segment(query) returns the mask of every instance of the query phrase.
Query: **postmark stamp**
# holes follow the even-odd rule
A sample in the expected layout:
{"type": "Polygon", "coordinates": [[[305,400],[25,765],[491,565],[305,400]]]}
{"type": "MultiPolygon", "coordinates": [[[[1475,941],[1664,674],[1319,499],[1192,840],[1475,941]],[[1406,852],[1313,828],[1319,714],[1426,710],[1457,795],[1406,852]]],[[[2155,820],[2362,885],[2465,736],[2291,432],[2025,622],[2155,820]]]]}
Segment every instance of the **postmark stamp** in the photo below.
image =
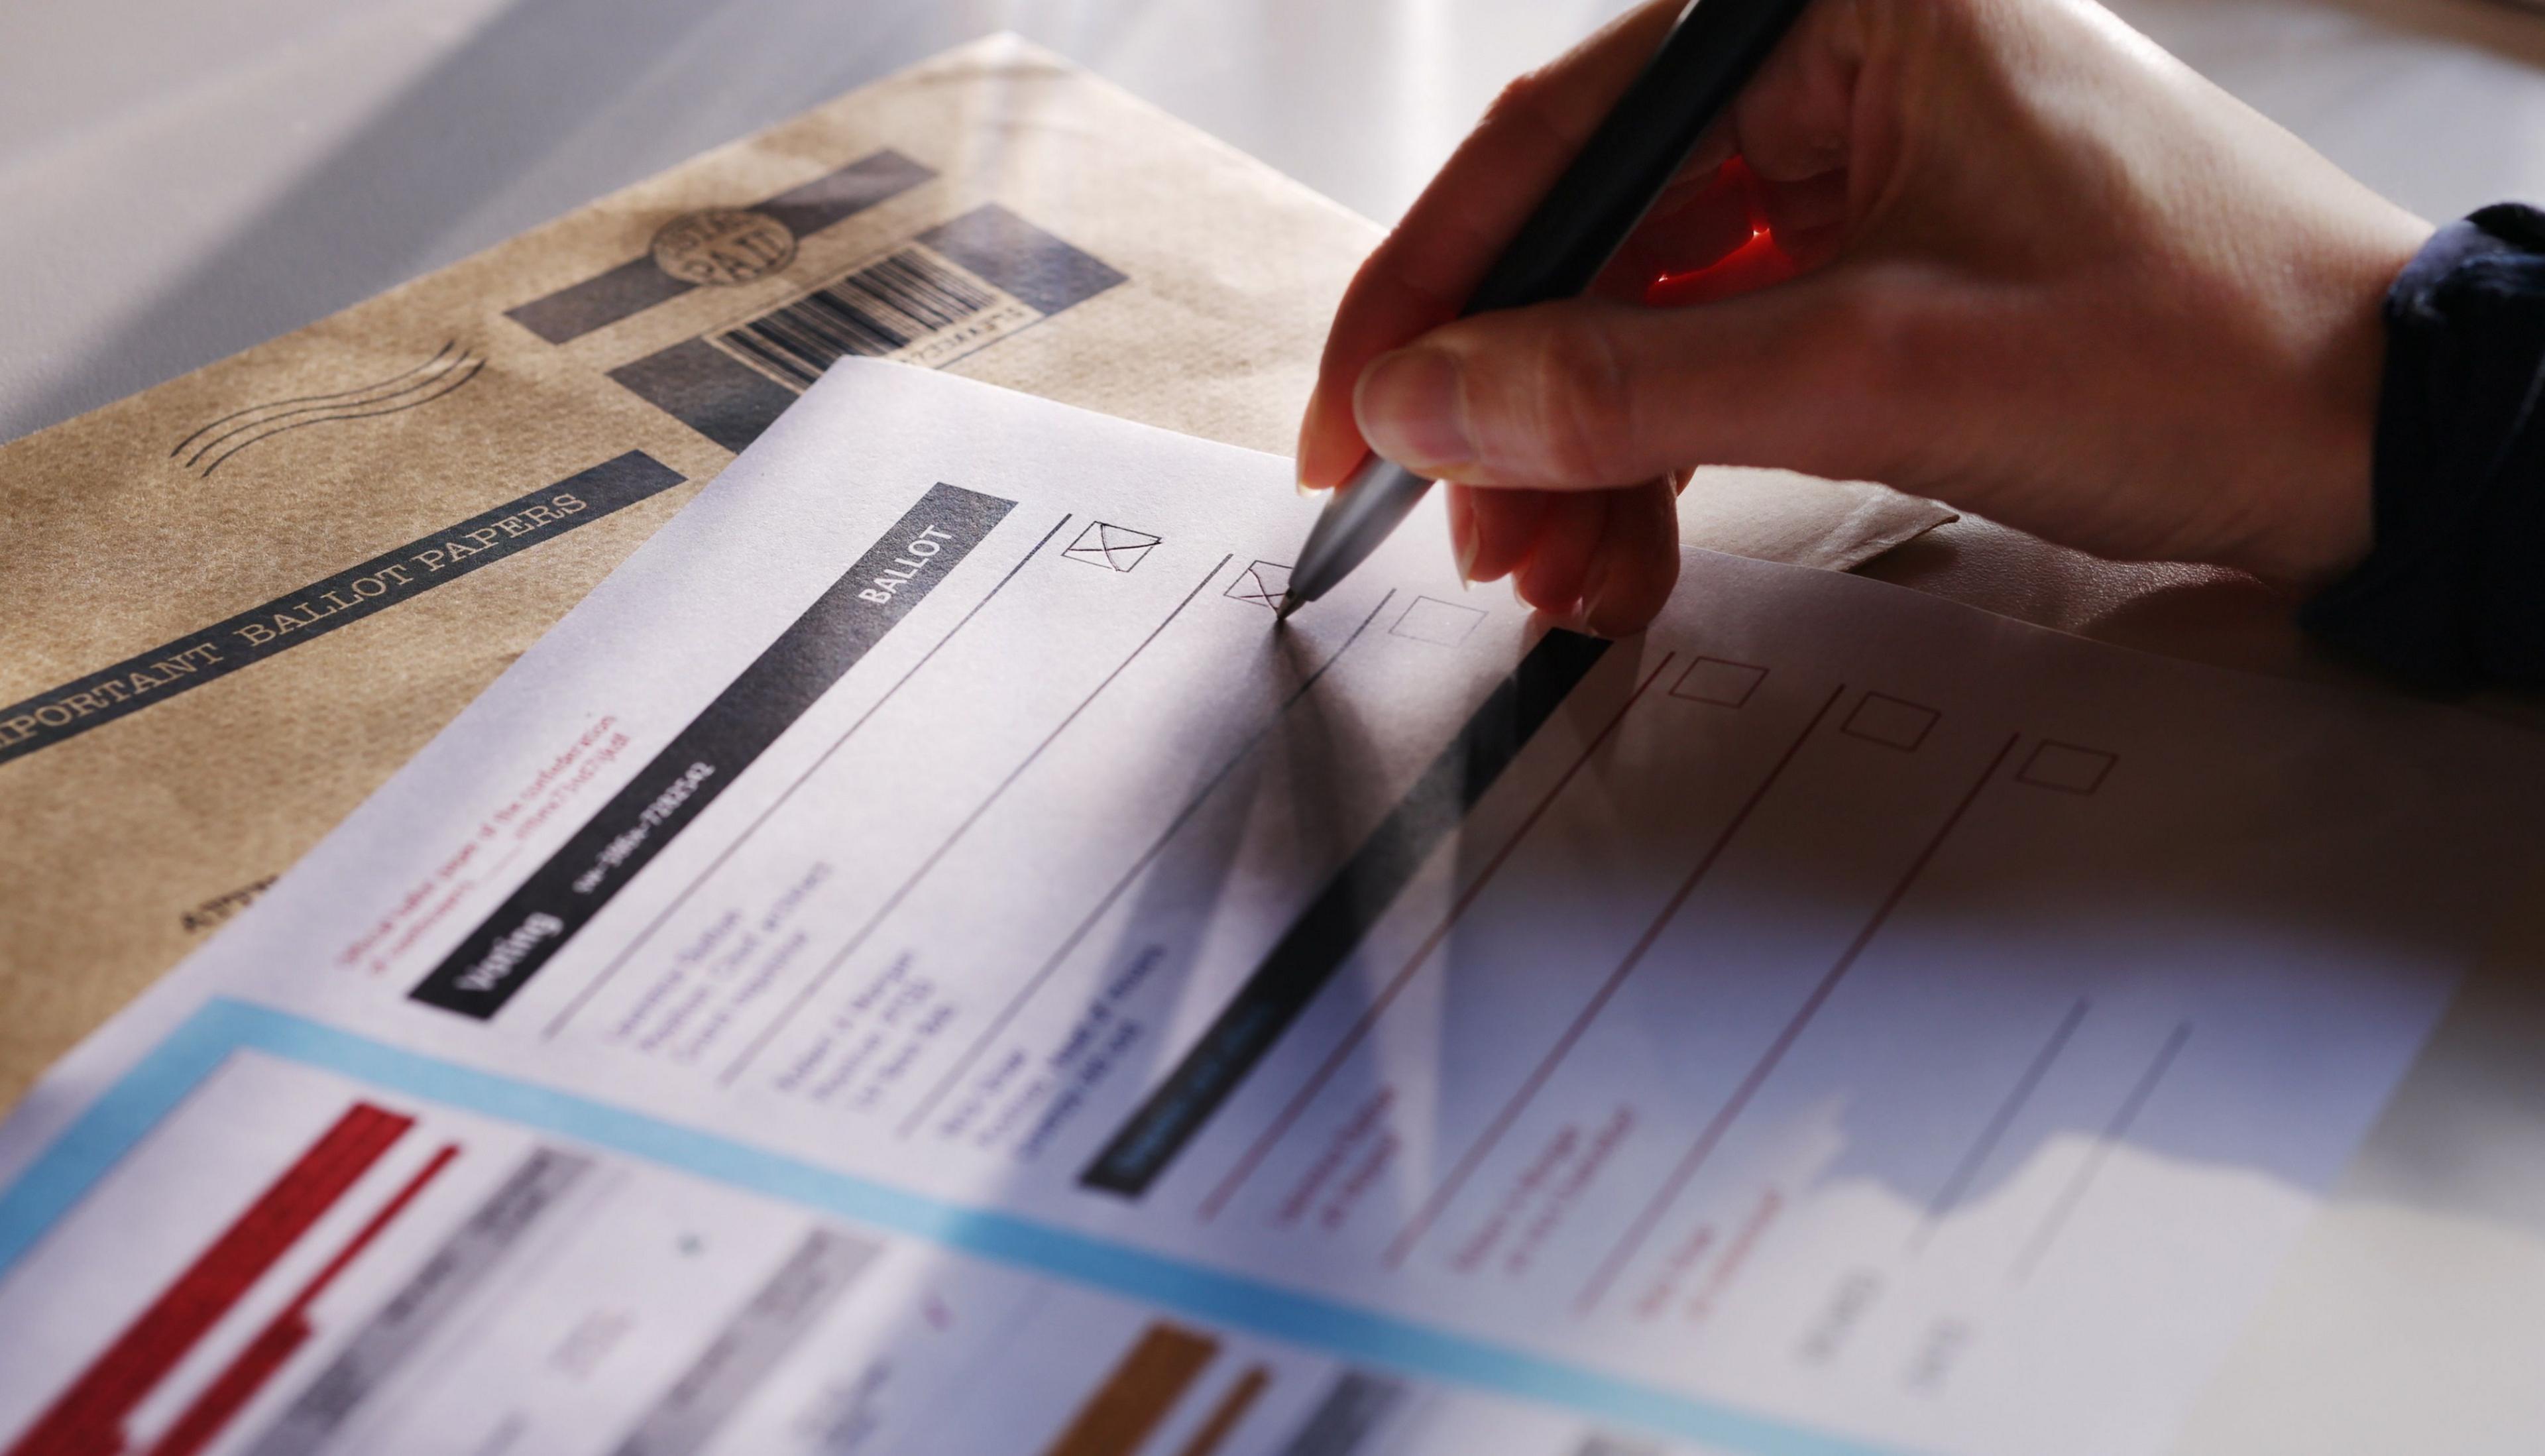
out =
{"type": "Polygon", "coordinates": [[[785,267],[795,257],[796,239],[786,225],[764,211],[713,207],[685,214],[665,224],[653,237],[649,251],[656,265],[669,276],[695,284],[729,285],[752,282],[785,267]]]}

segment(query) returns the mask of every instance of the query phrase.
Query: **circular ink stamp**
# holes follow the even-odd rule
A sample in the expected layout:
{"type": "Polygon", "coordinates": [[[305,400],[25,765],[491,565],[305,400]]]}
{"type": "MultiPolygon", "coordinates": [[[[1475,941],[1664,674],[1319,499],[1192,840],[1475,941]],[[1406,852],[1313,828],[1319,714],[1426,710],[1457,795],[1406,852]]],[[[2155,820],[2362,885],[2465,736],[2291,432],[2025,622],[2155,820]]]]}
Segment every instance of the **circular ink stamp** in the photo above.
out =
{"type": "Polygon", "coordinates": [[[690,212],[664,225],[653,237],[649,251],[657,266],[669,276],[695,284],[727,285],[751,282],[783,268],[795,256],[796,240],[788,228],[777,219],[759,211],[718,208],[690,212]]]}

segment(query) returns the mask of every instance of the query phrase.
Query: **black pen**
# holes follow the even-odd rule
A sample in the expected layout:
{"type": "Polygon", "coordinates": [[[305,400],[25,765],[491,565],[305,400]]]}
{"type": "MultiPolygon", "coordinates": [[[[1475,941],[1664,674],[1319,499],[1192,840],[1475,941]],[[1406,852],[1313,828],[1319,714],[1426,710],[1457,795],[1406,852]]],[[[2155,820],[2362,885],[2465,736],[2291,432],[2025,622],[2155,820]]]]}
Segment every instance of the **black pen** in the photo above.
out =
{"type": "MultiPolygon", "coordinates": [[[[1729,107],[1806,7],[1810,0],[1691,0],[1656,52],[1534,209],[1461,310],[1463,316],[1576,296],[1589,286],[1685,161],[1704,130],[1729,107]]],[[[1303,544],[1277,613],[1279,619],[1323,596],[1369,556],[1420,501],[1433,482],[1372,453],[1333,495],[1303,544]]]]}

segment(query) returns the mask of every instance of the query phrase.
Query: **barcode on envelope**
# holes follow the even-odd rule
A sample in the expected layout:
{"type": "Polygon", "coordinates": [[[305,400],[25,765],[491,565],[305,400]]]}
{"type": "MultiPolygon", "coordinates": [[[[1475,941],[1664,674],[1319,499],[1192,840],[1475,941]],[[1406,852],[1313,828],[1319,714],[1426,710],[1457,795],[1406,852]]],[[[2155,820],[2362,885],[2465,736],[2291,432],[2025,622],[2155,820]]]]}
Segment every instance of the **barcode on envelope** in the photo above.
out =
{"type": "Polygon", "coordinates": [[[830,283],[710,337],[716,347],[797,391],[809,387],[830,364],[845,357],[890,358],[939,364],[1038,319],[1037,311],[927,249],[908,245],[830,283]]]}

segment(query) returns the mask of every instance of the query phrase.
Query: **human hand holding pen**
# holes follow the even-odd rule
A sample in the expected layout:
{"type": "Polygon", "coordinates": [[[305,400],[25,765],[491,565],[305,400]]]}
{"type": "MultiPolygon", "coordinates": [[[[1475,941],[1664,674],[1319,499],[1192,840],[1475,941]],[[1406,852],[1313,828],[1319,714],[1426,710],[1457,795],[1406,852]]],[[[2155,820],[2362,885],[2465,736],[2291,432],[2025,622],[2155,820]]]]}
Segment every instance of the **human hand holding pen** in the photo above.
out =
{"type": "Polygon", "coordinates": [[[1449,321],[1504,243],[1669,28],[1679,3],[1641,7],[1550,67],[1513,84],[1355,279],[1338,313],[1300,438],[1301,480],[1325,488],[1347,476],[1367,448],[1447,482],[1453,537],[1471,579],[1511,577],[1526,602],[1599,633],[1632,632],[1658,611],[1677,576],[1673,495],[1691,463],[1769,465],[1888,483],[2099,554],[2227,563],[2295,591],[2329,583],[2368,549],[2370,445],[2382,344],[2378,300],[2428,230],[2083,0],[1819,0],[1585,298],[1449,321]],[[1645,302],[1654,278],[1695,272],[1739,252],[1699,292],[1799,273],[1739,295],[1676,307],[1645,302]],[[1754,209],[1773,227],[1773,254],[1751,238],[1754,209]]]}

